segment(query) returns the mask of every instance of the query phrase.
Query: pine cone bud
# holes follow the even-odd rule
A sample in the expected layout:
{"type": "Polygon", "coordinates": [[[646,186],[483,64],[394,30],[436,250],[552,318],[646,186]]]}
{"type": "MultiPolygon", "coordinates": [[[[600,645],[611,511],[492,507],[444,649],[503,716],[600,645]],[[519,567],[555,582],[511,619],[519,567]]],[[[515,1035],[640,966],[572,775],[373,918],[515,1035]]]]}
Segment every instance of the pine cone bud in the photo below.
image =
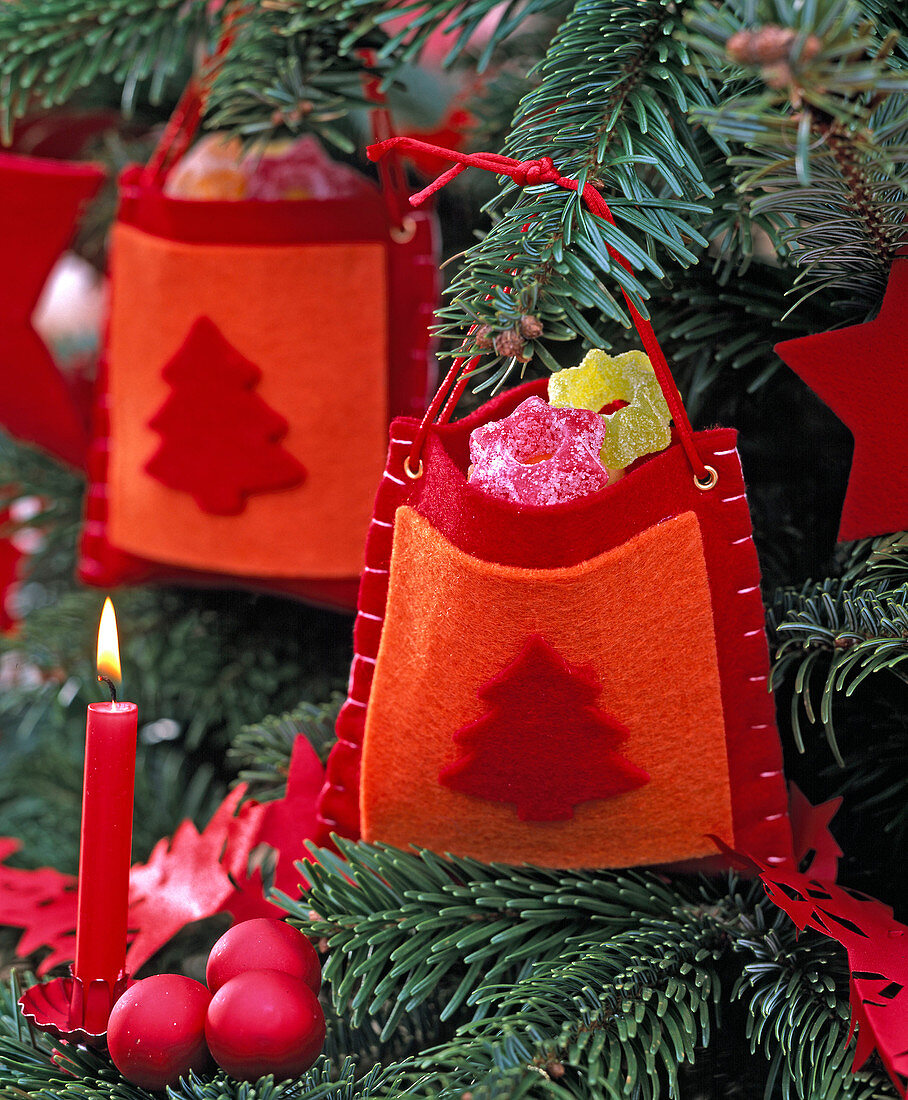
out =
{"type": "Polygon", "coordinates": [[[503,357],[521,357],[526,340],[514,329],[509,329],[499,333],[493,340],[493,346],[496,353],[503,357]]]}
{"type": "Polygon", "coordinates": [[[518,322],[518,331],[520,335],[526,339],[535,339],[539,337],[543,334],[544,328],[542,322],[535,316],[528,314],[522,314],[518,322]]]}
{"type": "MultiPolygon", "coordinates": [[[[791,28],[771,24],[760,27],[737,32],[727,42],[726,49],[727,57],[740,64],[766,66],[776,66],[780,63],[787,61],[793,44],[798,37],[798,32],[791,28]]],[[[822,42],[816,35],[809,35],[803,42],[800,53],[800,58],[806,61],[812,60],[822,50],[822,42]]]]}
{"type": "Polygon", "coordinates": [[[484,324],[479,326],[472,335],[473,346],[478,349],[485,350],[491,349],[493,345],[493,329],[491,325],[484,324]]]}
{"type": "Polygon", "coordinates": [[[797,32],[792,28],[785,28],[773,25],[768,25],[758,29],[754,33],[752,44],[754,59],[760,65],[772,64],[786,59],[793,43],[797,37],[797,32]]]}
{"type": "Polygon", "coordinates": [[[551,1078],[557,1080],[564,1076],[566,1071],[564,1066],[559,1060],[546,1065],[546,1070],[551,1078]]]}

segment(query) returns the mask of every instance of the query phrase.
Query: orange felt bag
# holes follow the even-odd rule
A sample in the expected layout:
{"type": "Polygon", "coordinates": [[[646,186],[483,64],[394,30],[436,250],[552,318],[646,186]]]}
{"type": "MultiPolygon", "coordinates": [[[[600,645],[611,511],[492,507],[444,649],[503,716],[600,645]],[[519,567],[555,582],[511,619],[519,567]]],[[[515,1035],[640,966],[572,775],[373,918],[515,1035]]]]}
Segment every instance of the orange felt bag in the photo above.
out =
{"type": "Polygon", "coordinates": [[[671,446],[634,464],[622,480],[564,504],[524,506],[490,496],[468,481],[469,435],[478,426],[507,417],[528,395],[545,396],[546,381],[528,383],[495,398],[458,423],[446,423],[471,367],[456,363],[421,423],[410,417],[396,419],[370,530],[355,629],[355,655],[320,804],[324,832],[494,861],[570,868],[715,861],[717,839],[777,864],[789,860],[791,847],[781,755],[767,683],[768,661],[757,561],[734,430],[692,431],[650,325],[631,308],[676,425],[671,446]]]}
{"type": "Polygon", "coordinates": [[[383,466],[387,427],[393,416],[423,410],[430,381],[430,322],[437,297],[436,226],[432,214],[398,212],[399,175],[383,173],[384,192],[363,177],[354,198],[211,201],[172,197],[163,182],[188,142],[186,131],[200,111],[199,92],[188,94],[149,168],[130,167],[121,176],[119,212],[110,243],[111,304],[88,467],[90,480],[79,568],[80,579],[98,586],[155,580],[245,583],[289,592],[329,606],[353,608],[376,481],[383,466]]]}

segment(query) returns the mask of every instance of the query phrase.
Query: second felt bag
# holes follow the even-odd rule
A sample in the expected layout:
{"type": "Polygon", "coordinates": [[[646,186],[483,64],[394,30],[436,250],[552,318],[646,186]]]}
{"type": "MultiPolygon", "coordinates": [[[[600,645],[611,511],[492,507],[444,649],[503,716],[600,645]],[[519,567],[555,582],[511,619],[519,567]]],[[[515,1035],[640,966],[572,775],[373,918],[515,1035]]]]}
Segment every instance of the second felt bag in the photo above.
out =
{"type": "Polygon", "coordinates": [[[424,409],[430,375],[430,326],[437,288],[435,220],[430,213],[397,214],[393,179],[382,188],[319,154],[347,191],[278,198],[189,198],[173,194],[165,184],[179,156],[159,155],[148,168],[130,167],[121,177],[119,209],[110,247],[111,304],[89,467],[91,484],[81,547],[80,577],[96,586],[161,579],[269,587],[337,607],[355,607],[364,542],[391,417],[424,409]]]}

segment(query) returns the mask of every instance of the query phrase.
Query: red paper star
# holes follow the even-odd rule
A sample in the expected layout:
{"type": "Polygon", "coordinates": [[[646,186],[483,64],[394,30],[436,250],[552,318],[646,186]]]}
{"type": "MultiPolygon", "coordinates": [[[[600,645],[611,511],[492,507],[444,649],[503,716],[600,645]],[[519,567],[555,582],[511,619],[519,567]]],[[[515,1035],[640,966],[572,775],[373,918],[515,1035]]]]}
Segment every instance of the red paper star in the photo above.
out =
{"type": "Polygon", "coordinates": [[[31,870],[5,867],[2,862],[20,848],[20,842],[13,838],[0,838],[0,925],[21,928],[23,932],[16,949],[17,956],[24,957],[44,947],[51,947],[51,952],[41,962],[37,972],[42,975],[58,964],[68,962],[73,958],[77,908],[76,879],[51,868],[31,870]]]}
{"type": "Polygon", "coordinates": [[[88,435],[70,391],[42,340],[32,328],[31,317],[50,271],[73,234],[82,205],[94,195],[105,176],[93,165],[36,159],[0,153],[0,396],[0,422],[16,436],[37,444],[72,465],[82,465],[88,435]]]}
{"type": "Polygon", "coordinates": [[[843,853],[829,830],[830,822],[842,804],[843,799],[839,797],[814,806],[794,783],[789,783],[789,811],[796,858],[800,862],[813,850],[814,856],[809,868],[809,873],[816,878],[835,881],[839,858],[843,853]]]}
{"type": "MultiPolygon", "coordinates": [[[[281,916],[283,912],[276,903],[266,900],[264,896],[262,875],[258,868],[247,874],[248,855],[257,845],[269,845],[278,855],[272,887],[292,897],[297,896],[302,878],[294,862],[311,856],[304,844],[317,836],[319,823],[316,813],[316,801],[324,782],[324,768],[306,736],[299,733],[294,744],[289,770],[286,794],[281,799],[255,806],[254,830],[239,845],[229,844],[223,861],[237,884],[237,890],[223,906],[237,921],[259,916],[281,916]]],[[[241,813],[237,821],[242,824],[245,816],[241,813]]]]}
{"type": "Polygon", "coordinates": [[[241,784],[226,797],[201,834],[189,819],[181,823],[170,841],[163,839],[156,844],[146,865],[133,865],[130,875],[129,922],[138,931],[127,952],[126,969],[132,974],[185,925],[217,913],[235,889],[220,861],[227,839],[229,828],[246,788],[241,784]]]}
{"type": "Polygon", "coordinates": [[[908,462],[904,459],[908,435],[904,420],[908,411],[908,342],[902,330],[908,306],[908,255],[894,260],[882,306],[875,321],[776,344],[775,352],[791,367],[850,429],[855,439],[854,456],[840,523],[839,540],[854,540],[908,529],[908,462]]]}

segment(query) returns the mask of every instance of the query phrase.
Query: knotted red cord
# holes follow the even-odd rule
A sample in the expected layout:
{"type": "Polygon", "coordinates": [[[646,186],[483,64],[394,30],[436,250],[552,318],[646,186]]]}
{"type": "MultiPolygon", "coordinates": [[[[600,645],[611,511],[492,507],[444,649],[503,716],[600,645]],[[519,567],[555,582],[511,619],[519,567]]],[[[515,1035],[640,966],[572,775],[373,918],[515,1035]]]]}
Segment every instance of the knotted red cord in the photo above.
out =
{"type": "MultiPolygon", "coordinates": [[[[398,136],[370,146],[366,153],[372,161],[379,161],[392,150],[423,152],[457,162],[423,190],[411,196],[410,203],[416,207],[470,166],[476,167],[508,177],[521,187],[550,183],[579,193],[592,213],[616,225],[610,209],[596,188],[589,181],[580,189],[578,181],[561,175],[549,157],[524,162],[489,152],[462,153],[403,136],[398,136]]],[[[626,292],[622,291],[634,324],[645,348],[673,419],[681,443],[695,477],[700,482],[707,481],[710,476],[696,449],[691,426],[670,370],[650,322],[643,318],[626,292]]],[[[441,406],[444,392],[457,381],[444,410],[449,415],[465,387],[469,373],[477,361],[474,357],[462,369],[465,359],[458,359],[446,377],[421,424],[408,458],[408,464],[412,470],[414,460],[418,460],[429,426],[441,406]]],[[[607,245],[609,255],[632,275],[633,270],[627,260],[611,246],[607,245]]]]}

